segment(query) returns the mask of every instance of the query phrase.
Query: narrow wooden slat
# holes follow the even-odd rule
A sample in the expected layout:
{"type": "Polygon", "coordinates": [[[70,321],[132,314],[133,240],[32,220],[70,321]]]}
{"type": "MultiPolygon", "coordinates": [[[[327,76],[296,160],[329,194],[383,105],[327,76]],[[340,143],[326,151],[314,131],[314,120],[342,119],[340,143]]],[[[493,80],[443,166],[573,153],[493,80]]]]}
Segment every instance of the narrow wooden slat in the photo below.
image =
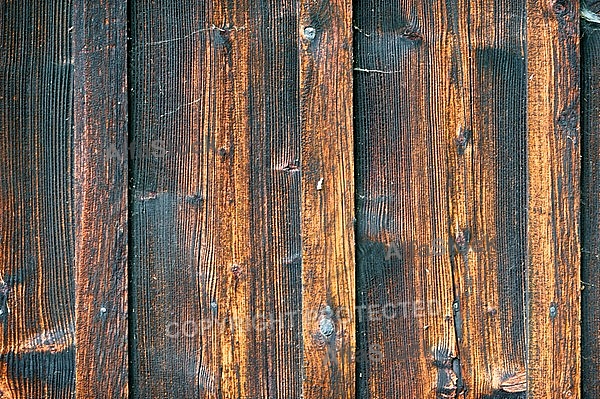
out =
{"type": "Polygon", "coordinates": [[[74,330],[74,296],[72,183],[73,139],[71,127],[72,101],[72,55],[69,31],[72,7],[70,1],[0,1],[0,323],[0,398],[72,398],[74,393],[75,369],[74,330]]]}
{"type": "Polygon", "coordinates": [[[356,5],[355,40],[358,225],[359,299],[361,307],[380,309],[359,326],[359,349],[377,345],[383,353],[358,364],[359,397],[505,397],[523,395],[526,388],[525,316],[524,297],[526,244],[526,134],[525,1],[402,1],[397,4],[361,1],[356,5]]]}
{"type": "Polygon", "coordinates": [[[527,83],[525,29],[526,25],[525,1],[480,0],[476,1],[458,1],[456,7],[448,7],[450,37],[447,57],[450,61],[450,94],[445,101],[449,106],[445,137],[448,148],[450,211],[450,241],[455,243],[457,252],[451,257],[456,298],[455,323],[459,345],[459,355],[463,388],[467,396],[494,398],[526,396],[525,262],[527,254],[527,196],[526,117],[527,83]]]}
{"type": "Polygon", "coordinates": [[[303,347],[303,398],[355,398],[355,370],[353,354],[355,342],[354,310],[355,306],[354,261],[354,197],[352,95],[352,2],[347,0],[324,1],[302,0],[299,5],[301,43],[300,62],[300,95],[302,146],[301,164],[302,174],[301,230],[302,234],[302,325],[303,347]]]}
{"type": "Polygon", "coordinates": [[[600,11],[600,2],[590,0],[582,10],[581,53],[582,76],[581,81],[581,150],[582,154],[581,193],[581,249],[582,309],[582,346],[581,350],[582,370],[582,397],[590,399],[600,397],[600,331],[598,327],[600,323],[600,203],[598,199],[600,192],[600,164],[598,163],[600,150],[600,20],[597,16],[600,11]]]}
{"type": "Polygon", "coordinates": [[[528,100],[527,107],[528,129],[528,245],[529,249],[527,298],[528,304],[528,392],[532,397],[555,398],[580,398],[580,306],[579,199],[580,193],[579,80],[579,1],[551,1],[527,0],[528,100]]]}
{"type": "Polygon", "coordinates": [[[127,96],[126,85],[127,47],[126,43],[127,11],[126,2],[109,0],[103,1],[73,0],[74,124],[74,155],[75,259],[75,304],[76,366],[76,398],[126,398],[128,389],[127,278],[127,169],[127,96]]]}
{"type": "Polygon", "coordinates": [[[457,346],[453,315],[454,292],[450,256],[443,248],[451,227],[449,217],[450,200],[447,188],[452,176],[448,168],[448,154],[453,143],[447,141],[446,122],[453,103],[448,103],[451,72],[450,58],[439,55],[447,50],[447,13],[442,2],[403,1],[391,3],[366,0],[357,2],[355,8],[355,105],[357,210],[358,308],[363,310],[358,329],[358,350],[368,354],[370,349],[377,356],[365,356],[357,362],[358,398],[408,397],[430,398],[457,395],[460,379],[457,346]],[[431,256],[432,245],[441,250],[439,256],[431,256]]]}
{"type": "Polygon", "coordinates": [[[270,327],[255,323],[252,349],[248,355],[252,361],[246,377],[253,388],[250,397],[287,398],[302,397],[301,342],[300,323],[302,271],[300,224],[301,174],[300,170],[301,144],[299,122],[298,45],[298,18],[296,1],[249,2],[248,6],[249,66],[248,94],[249,98],[249,182],[251,212],[250,233],[251,255],[255,266],[248,266],[253,282],[251,289],[253,300],[252,313],[258,321],[263,312],[270,327]]]}
{"type": "Polygon", "coordinates": [[[300,136],[298,98],[298,29],[296,2],[235,2],[221,1],[192,3],[133,1],[132,8],[131,96],[132,146],[136,150],[132,160],[132,332],[132,396],[137,398],[164,397],[242,398],[297,398],[302,396],[301,345],[300,136]]]}

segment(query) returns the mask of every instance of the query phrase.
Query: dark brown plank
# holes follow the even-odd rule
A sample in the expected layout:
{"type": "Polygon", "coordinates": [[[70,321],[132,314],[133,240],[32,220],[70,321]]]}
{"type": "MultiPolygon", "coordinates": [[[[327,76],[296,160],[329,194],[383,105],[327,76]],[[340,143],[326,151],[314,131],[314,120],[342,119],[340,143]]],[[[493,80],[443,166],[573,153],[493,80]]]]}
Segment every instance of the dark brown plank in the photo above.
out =
{"type": "Polygon", "coordinates": [[[131,105],[133,129],[130,140],[139,151],[132,159],[132,286],[133,294],[132,396],[137,398],[160,397],[253,398],[297,398],[302,396],[301,328],[300,143],[298,96],[298,26],[296,2],[230,2],[222,1],[191,3],[138,1],[132,3],[131,105]],[[167,150],[142,154],[143,149],[152,149],[153,143],[167,150]]]}
{"type": "Polygon", "coordinates": [[[448,189],[451,199],[450,219],[452,225],[449,235],[458,248],[452,260],[456,296],[455,323],[459,345],[459,357],[464,394],[490,398],[521,397],[526,395],[526,362],[525,263],[527,255],[527,130],[526,119],[527,83],[525,31],[526,13],[524,1],[494,1],[458,2],[456,7],[449,8],[452,64],[449,104],[451,109],[447,127],[448,134],[450,179],[448,189]]]}
{"type": "Polygon", "coordinates": [[[0,134],[0,322],[0,396],[4,398],[70,398],[74,396],[75,373],[74,328],[74,300],[72,172],[73,157],[72,112],[72,83],[73,71],[70,32],[72,7],[70,1],[0,1],[0,134]]]}
{"type": "MultiPolygon", "coordinates": [[[[374,356],[364,356],[357,365],[358,398],[407,397],[412,398],[455,397],[462,389],[458,348],[454,318],[453,264],[447,250],[435,257],[429,254],[433,245],[443,245],[461,228],[468,227],[451,220],[449,212],[454,203],[447,188],[457,179],[449,168],[449,157],[457,151],[455,144],[456,122],[452,131],[449,125],[456,111],[450,89],[452,74],[452,38],[448,21],[458,16],[447,9],[444,2],[401,1],[393,3],[366,0],[355,3],[355,111],[357,210],[357,302],[360,309],[365,309],[359,321],[357,350],[374,356]]],[[[456,58],[457,68],[462,60],[456,58]]]]}
{"type": "Polygon", "coordinates": [[[580,186],[579,87],[579,1],[549,1],[527,0],[528,100],[527,104],[528,126],[528,256],[527,262],[528,394],[532,397],[555,398],[580,398],[580,286],[579,208],[580,186]]]}
{"type": "Polygon", "coordinates": [[[583,18],[581,28],[581,101],[581,153],[582,157],[581,188],[581,265],[582,295],[581,301],[582,313],[582,346],[581,350],[582,370],[582,397],[589,399],[600,397],[600,331],[598,327],[600,323],[600,246],[600,202],[598,198],[600,191],[600,167],[598,154],[600,153],[600,19],[597,15],[600,11],[600,2],[591,1],[582,10],[583,18]]]}
{"type": "Polygon", "coordinates": [[[128,389],[127,234],[127,176],[128,164],[126,155],[127,141],[127,37],[127,2],[109,0],[103,1],[75,0],[73,4],[74,120],[74,151],[75,263],[76,366],[76,398],[126,398],[128,389]]]}

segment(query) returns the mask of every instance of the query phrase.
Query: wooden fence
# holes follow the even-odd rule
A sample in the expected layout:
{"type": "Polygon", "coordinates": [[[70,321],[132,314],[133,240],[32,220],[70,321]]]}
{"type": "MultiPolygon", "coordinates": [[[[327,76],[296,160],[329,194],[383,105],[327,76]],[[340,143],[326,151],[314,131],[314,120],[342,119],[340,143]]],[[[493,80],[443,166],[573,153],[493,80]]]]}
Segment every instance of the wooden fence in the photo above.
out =
{"type": "Polygon", "coordinates": [[[128,0],[0,0],[0,398],[238,398],[242,399],[411,398],[600,398],[600,0],[581,5],[575,0],[255,0],[128,0]]]}

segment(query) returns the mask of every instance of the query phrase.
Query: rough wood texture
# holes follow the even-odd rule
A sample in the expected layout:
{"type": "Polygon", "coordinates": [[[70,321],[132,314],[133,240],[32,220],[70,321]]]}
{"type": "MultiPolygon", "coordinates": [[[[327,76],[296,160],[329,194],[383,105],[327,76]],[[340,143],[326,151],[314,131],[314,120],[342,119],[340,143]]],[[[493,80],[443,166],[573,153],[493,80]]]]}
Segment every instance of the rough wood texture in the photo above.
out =
{"type": "Polygon", "coordinates": [[[527,109],[528,123],[528,247],[529,257],[527,261],[528,390],[531,397],[556,398],[580,398],[580,287],[579,208],[580,186],[579,87],[579,1],[553,1],[527,0],[528,97],[527,109]]]}
{"type": "Polygon", "coordinates": [[[300,64],[301,149],[302,199],[301,209],[302,253],[303,398],[355,398],[355,376],[354,351],[355,346],[354,219],[353,125],[352,118],[352,30],[351,26],[352,2],[347,0],[322,1],[301,0],[299,7],[301,41],[300,64]]]}
{"type": "Polygon", "coordinates": [[[0,398],[71,398],[74,393],[75,370],[74,329],[74,267],[72,186],[73,140],[71,129],[72,99],[72,70],[70,37],[71,1],[0,1],[0,136],[0,322],[0,398]]]}
{"type": "Polygon", "coordinates": [[[587,1],[583,15],[583,135],[579,136],[579,8],[577,0],[355,0],[231,1],[117,0],[0,0],[0,341],[0,398],[236,398],[240,399],[427,398],[599,398],[600,340],[598,164],[600,116],[599,1],[587,1]],[[580,281],[579,202],[582,191],[582,269],[580,281]]]}
{"type": "Polygon", "coordinates": [[[582,346],[581,350],[582,368],[582,397],[588,399],[600,397],[600,339],[600,290],[600,207],[599,197],[600,193],[600,111],[600,20],[597,15],[600,10],[600,2],[590,1],[582,11],[583,16],[581,38],[581,58],[582,68],[581,91],[582,100],[581,105],[581,149],[582,153],[581,206],[581,248],[582,310],[582,346]]]}
{"type": "Polygon", "coordinates": [[[354,383],[351,350],[354,329],[327,312],[343,306],[348,313],[353,307],[352,171],[351,76],[350,4],[285,4],[212,2],[180,8],[174,3],[134,2],[132,7],[132,143],[136,149],[165,148],[133,159],[132,267],[134,296],[133,397],[161,397],[166,395],[251,398],[266,397],[351,397],[354,383]],[[299,36],[306,25],[299,27],[298,16],[315,25],[315,37],[302,39],[302,61],[299,57],[299,36]]]}
{"type": "Polygon", "coordinates": [[[126,151],[127,145],[127,46],[126,41],[127,13],[126,2],[113,0],[94,1],[90,0],[73,0],[74,126],[74,172],[75,244],[75,332],[77,345],[76,356],[76,398],[125,398],[128,390],[127,261],[127,204],[128,166],[127,157],[116,155],[120,151],[126,151]]]}
{"type": "Polygon", "coordinates": [[[455,223],[450,222],[451,199],[447,187],[455,178],[448,166],[449,151],[457,151],[450,128],[446,126],[453,110],[450,95],[451,59],[448,55],[448,12],[441,2],[426,4],[415,1],[402,1],[394,4],[368,0],[357,2],[355,10],[355,108],[356,138],[358,297],[359,309],[366,309],[359,320],[358,349],[367,353],[375,344],[380,356],[365,356],[358,365],[358,398],[415,397],[430,398],[456,395],[460,389],[458,350],[453,315],[454,294],[451,257],[447,254],[431,257],[431,247],[455,234],[455,223]]]}
{"type": "Polygon", "coordinates": [[[457,8],[449,8],[451,43],[448,58],[453,57],[449,101],[451,107],[446,139],[449,149],[449,167],[452,177],[448,186],[451,200],[449,237],[457,244],[458,253],[452,257],[455,291],[458,301],[455,311],[455,326],[459,342],[459,355],[463,387],[466,395],[487,397],[524,396],[526,390],[525,323],[525,308],[524,304],[527,214],[526,108],[525,17],[525,1],[458,1],[457,8]]]}
{"type": "Polygon", "coordinates": [[[132,142],[137,149],[150,149],[154,142],[168,151],[133,157],[133,245],[132,266],[134,295],[133,396],[142,398],[175,395],[185,397],[288,398],[301,396],[301,288],[302,268],[300,226],[300,157],[297,4],[233,3],[225,2],[201,3],[181,9],[175,2],[154,3],[137,1],[133,3],[132,40],[132,142]]]}
{"type": "Polygon", "coordinates": [[[358,366],[359,397],[524,397],[528,391],[538,397],[577,397],[578,382],[578,213],[578,113],[577,8],[573,2],[478,1],[432,2],[401,1],[396,5],[364,0],[355,4],[355,60],[358,221],[358,289],[360,306],[401,306],[401,314],[366,318],[359,326],[359,348],[378,344],[383,350],[382,359],[369,359],[358,366]],[[557,316],[550,305],[559,304],[557,316]]]}

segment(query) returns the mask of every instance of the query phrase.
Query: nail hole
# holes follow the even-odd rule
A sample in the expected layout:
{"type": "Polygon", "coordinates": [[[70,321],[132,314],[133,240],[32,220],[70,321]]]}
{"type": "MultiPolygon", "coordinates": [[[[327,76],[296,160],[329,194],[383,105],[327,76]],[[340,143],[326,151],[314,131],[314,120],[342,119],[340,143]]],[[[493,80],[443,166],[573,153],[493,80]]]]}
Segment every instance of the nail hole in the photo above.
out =
{"type": "Polygon", "coordinates": [[[549,314],[552,319],[554,319],[557,315],[558,311],[557,306],[555,303],[552,303],[550,306],[549,310],[549,314]]]}
{"type": "Polygon", "coordinates": [[[316,36],[316,29],[313,27],[309,27],[311,26],[304,28],[304,37],[308,40],[312,41],[316,36]]]}

